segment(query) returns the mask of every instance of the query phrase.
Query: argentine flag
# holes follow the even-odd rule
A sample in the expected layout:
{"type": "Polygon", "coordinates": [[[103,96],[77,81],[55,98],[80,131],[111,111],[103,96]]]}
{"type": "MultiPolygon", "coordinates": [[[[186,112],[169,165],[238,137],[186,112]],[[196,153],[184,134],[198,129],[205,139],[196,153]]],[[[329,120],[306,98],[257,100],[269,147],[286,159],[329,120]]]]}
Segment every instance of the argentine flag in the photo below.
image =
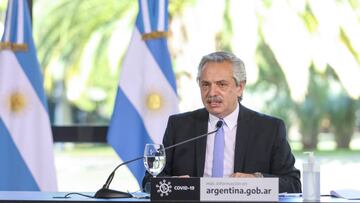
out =
{"type": "MultiPolygon", "coordinates": [[[[169,115],[174,114],[178,112],[178,97],[176,91],[176,85],[167,44],[166,38],[168,27],[168,14],[167,10],[168,4],[168,0],[139,0],[139,13],[136,20],[136,26],[133,32],[129,46],[123,62],[119,80],[117,96],[115,105],[108,133],[108,142],[116,151],[124,162],[143,155],[144,149],[146,143],[162,143],[162,139],[167,123],[169,115]]],[[[128,164],[128,166],[140,184],[145,172],[142,160],[128,164]]]]}
{"type": "Polygon", "coordinates": [[[7,9],[4,33],[0,43],[0,191],[7,190],[22,190],[31,191],[35,190],[46,191],[57,191],[53,151],[53,145],[52,136],[45,95],[43,88],[43,81],[38,62],[35,48],[32,37],[30,17],[27,2],[26,0],[9,0],[7,9]]]}

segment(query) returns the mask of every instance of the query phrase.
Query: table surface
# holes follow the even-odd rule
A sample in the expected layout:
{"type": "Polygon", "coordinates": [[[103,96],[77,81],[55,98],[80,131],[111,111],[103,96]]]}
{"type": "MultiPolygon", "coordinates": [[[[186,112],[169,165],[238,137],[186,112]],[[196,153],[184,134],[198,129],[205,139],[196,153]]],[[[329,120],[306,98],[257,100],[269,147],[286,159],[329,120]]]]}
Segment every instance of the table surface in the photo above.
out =
{"type": "MultiPolygon", "coordinates": [[[[43,202],[41,203],[48,202],[150,202],[150,199],[139,198],[105,199],[98,199],[86,197],[80,195],[74,194],[70,195],[69,198],[65,198],[65,195],[69,193],[65,192],[49,192],[27,191],[0,191],[0,202],[18,202],[22,201],[31,202],[43,202]]],[[[290,194],[287,196],[279,196],[279,202],[303,202],[301,195],[297,194],[290,194]]],[[[336,198],[328,196],[322,196],[320,202],[360,202],[360,200],[348,200],[340,198],[336,198]]],[[[92,195],[93,197],[94,193],[85,192],[81,194],[92,195]]]]}

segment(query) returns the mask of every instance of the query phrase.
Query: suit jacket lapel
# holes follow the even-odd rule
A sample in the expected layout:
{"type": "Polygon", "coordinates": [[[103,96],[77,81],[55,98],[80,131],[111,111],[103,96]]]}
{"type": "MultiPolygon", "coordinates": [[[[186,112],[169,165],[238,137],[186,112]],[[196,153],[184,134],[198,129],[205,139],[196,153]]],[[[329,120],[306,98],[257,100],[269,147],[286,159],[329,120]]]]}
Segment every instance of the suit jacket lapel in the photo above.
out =
{"type": "Polygon", "coordinates": [[[239,113],[237,126],[236,139],[235,145],[234,172],[243,172],[244,168],[244,163],[246,155],[246,150],[248,146],[248,139],[251,134],[250,116],[249,111],[248,109],[240,104],[239,105],[239,113]]]}
{"type": "MultiPolygon", "coordinates": [[[[196,152],[195,156],[196,162],[196,174],[194,174],[198,177],[202,177],[204,172],[204,168],[206,151],[206,143],[207,137],[203,137],[205,138],[201,138],[196,141],[196,152]]],[[[199,136],[204,134],[207,133],[208,127],[208,122],[209,116],[208,112],[204,109],[202,110],[201,110],[197,119],[196,120],[195,132],[195,136],[199,136]]]]}

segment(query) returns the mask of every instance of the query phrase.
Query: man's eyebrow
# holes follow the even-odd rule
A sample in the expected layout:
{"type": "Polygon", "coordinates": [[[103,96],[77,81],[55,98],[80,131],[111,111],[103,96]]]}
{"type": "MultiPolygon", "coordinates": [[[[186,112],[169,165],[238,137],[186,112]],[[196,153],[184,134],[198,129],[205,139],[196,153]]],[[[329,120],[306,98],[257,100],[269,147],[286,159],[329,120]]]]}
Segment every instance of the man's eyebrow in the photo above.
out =
{"type": "Polygon", "coordinates": [[[220,81],[215,81],[215,83],[225,82],[229,82],[226,80],[218,80],[220,81]]]}
{"type": "MultiPolygon", "coordinates": [[[[214,81],[214,83],[225,82],[230,82],[226,80],[217,80],[219,81],[214,81]]],[[[205,80],[200,80],[200,82],[206,82],[211,83],[211,81],[205,80]]]]}

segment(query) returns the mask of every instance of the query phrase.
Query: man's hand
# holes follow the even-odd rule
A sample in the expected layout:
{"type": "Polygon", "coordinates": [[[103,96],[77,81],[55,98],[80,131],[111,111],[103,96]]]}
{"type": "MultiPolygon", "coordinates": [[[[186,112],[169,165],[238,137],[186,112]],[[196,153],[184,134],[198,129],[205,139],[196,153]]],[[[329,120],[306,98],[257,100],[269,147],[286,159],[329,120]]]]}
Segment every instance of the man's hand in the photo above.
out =
{"type": "Polygon", "coordinates": [[[230,177],[243,178],[255,178],[255,175],[254,174],[244,173],[237,172],[232,174],[231,173],[230,177]]]}

